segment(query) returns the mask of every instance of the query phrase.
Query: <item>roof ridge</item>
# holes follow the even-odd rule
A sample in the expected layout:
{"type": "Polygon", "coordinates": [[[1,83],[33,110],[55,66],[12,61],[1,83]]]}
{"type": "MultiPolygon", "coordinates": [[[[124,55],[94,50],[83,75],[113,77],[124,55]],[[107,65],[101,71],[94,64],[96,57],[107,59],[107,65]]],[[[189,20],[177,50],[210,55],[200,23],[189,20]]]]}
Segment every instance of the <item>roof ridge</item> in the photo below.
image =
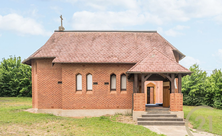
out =
{"type": "Polygon", "coordinates": [[[157,33],[157,31],[155,30],[66,30],[62,31],[56,30],[53,32],[133,32],[148,33],[157,33]]]}

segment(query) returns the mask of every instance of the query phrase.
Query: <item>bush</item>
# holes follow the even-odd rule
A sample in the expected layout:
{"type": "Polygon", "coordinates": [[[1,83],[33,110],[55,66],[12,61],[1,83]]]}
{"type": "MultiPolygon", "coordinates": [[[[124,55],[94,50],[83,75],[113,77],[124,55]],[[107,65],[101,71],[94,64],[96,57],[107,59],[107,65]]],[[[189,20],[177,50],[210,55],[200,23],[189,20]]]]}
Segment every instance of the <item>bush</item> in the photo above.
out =
{"type": "Polygon", "coordinates": [[[7,59],[3,58],[2,62],[0,64],[0,96],[3,97],[9,97],[26,96],[31,97],[32,95],[31,71],[31,67],[27,65],[22,64],[21,62],[21,58],[19,57],[15,57],[9,56],[11,57],[7,59]]]}

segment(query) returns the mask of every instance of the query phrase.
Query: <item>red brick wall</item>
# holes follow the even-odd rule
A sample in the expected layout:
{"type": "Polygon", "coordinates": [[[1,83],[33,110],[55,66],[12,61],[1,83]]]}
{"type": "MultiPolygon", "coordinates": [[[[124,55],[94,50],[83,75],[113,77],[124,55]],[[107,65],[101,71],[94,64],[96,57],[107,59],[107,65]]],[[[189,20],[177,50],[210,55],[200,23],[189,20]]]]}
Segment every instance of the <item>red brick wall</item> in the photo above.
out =
{"type": "Polygon", "coordinates": [[[134,93],[134,111],[145,111],[145,93],[134,93]]]}
{"type": "Polygon", "coordinates": [[[183,111],[183,94],[181,93],[171,93],[170,96],[170,111],[183,111]]]}
{"type": "Polygon", "coordinates": [[[62,88],[63,91],[62,98],[63,109],[131,109],[132,107],[133,82],[128,82],[127,80],[127,87],[126,91],[121,91],[120,86],[120,78],[121,74],[126,72],[132,65],[125,64],[120,65],[114,64],[63,64],[62,67],[62,77],[63,81],[62,88]],[[99,84],[97,85],[93,85],[93,87],[92,92],[87,92],[86,89],[86,76],[88,73],[92,74],[93,82],[97,82],[99,84]],[[76,74],[78,74],[79,72],[82,76],[82,91],[77,93],[76,88],[76,74]],[[111,92],[110,87],[110,76],[112,73],[116,74],[116,91],[111,92]],[[105,85],[104,82],[109,82],[109,85],[105,85]]]}
{"type": "MultiPolygon", "coordinates": [[[[132,104],[133,82],[127,81],[127,88],[125,91],[121,91],[120,86],[120,75],[126,71],[134,65],[130,64],[70,64],[56,64],[52,67],[52,59],[36,59],[37,65],[37,78],[33,77],[33,107],[41,109],[95,109],[132,109],[132,104]],[[88,73],[92,73],[93,82],[97,82],[99,85],[93,85],[93,91],[86,91],[86,76],[88,73]],[[76,91],[76,76],[79,72],[82,76],[82,91],[76,91]],[[110,91],[110,77],[112,73],[116,74],[116,91],[110,91]],[[104,85],[104,82],[108,82],[109,85],[104,85]],[[62,84],[58,84],[58,81],[62,81],[62,84]]],[[[32,66],[35,67],[34,62],[32,66]]]]}
{"type": "Polygon", "coordinates": [[[33,59],[31,66],[32,64],[32,102],[33,108],[38,108],[38,96],[37,81],[37,62],[34,60],[33,59]]]}
{"type": "Polygon", "coordinates": [[[62,84],[58,84],[58,81],[62,81],[62,69],[61,64],[54,64],[56,65],[52,66],[52,59],[38,59],[37,61],[36,59],[37,65],[37,81],[34,81],[34,83],[32,83],[37,85],[37,90],[38,98],[37,96],[38,105],[37,105],[39,109],[54,109],[52,108],[58,109],[62,108],[62,84]]]}

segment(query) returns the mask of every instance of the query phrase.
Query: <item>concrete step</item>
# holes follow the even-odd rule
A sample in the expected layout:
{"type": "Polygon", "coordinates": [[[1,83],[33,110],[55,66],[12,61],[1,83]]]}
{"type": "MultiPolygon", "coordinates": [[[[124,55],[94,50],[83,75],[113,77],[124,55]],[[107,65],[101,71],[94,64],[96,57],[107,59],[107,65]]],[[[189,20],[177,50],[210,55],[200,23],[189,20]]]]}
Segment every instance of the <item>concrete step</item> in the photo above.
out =
{"type": "Polygon", "coordinates": [[[165,126],[184,126],[185,124],[185,122],[183,121],[138,121],[138,123],[137,121],[138,125],[149,126],[153,126],[157,125],[160,126],[158,125],[165,126]]]}
{"type": "Polygon", "coordinates": [[[169,108],[146,108],[146,111],[154,111],[152,110],[161,111],[169,111],[171,109],[169,108]]]}
{"type": "Polygon", "coordinates": [[[177,115],[175,114],[146,114],[142,115],[142,117],[177,117],[177,115]]]}
{"type": "Polygon", "coordinates": [[[183,121],[183,118],[169,117],[139,117],[138,116],[137,121],[183,121]]]}
{"type": "Polygon", "coordinates": [[[159,112],[151,111],[153,112],[147,112],[147,114],[170,114],[170,112],[169,111],[159,112]]]}

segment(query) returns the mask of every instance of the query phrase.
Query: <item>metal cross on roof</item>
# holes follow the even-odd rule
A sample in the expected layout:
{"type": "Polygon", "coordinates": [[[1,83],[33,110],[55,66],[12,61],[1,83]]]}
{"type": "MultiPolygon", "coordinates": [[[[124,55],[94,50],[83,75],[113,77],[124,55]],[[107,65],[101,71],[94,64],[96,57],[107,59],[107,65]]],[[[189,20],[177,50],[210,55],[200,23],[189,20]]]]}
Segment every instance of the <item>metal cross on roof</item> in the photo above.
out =
{"type": "Polygon", "coordinates": [[[62,21],[63,20],[62,15],[60,16],[61,20],[61,26],[63,26],[62,21]]]}
{"type": "Polygon", "coordinates": [[[66,29],[63,27],[62,20],[63,20],[62,15],[60,16],[61,20],[61,26],[59,26],[59,31],[64,31],[66,29]]]}

